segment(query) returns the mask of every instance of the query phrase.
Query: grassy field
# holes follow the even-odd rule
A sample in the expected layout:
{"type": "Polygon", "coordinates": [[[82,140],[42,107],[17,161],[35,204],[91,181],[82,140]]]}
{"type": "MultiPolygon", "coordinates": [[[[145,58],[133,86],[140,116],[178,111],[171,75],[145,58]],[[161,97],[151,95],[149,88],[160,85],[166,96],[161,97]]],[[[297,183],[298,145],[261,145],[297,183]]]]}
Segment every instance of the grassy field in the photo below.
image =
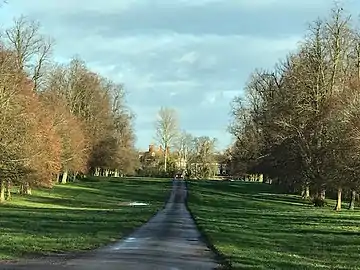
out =
{"type": "Polygon", "coordinates": [[[224,255],[228,263],[232,265],[232,269],[360,269],[360,212],[344,210],[340,212],[332,211],[335,203],[331,201],[328,207],[320,209],[305,203],[297,196],[278,193],[275,189],[267,184],[244,182],[196,181],[190,181],[189,186],[189,207],[200,229],[219,252],[224,255]]]}
{"type": "Polygon", "coordinates": [[[159,209],[163,206],[167,198],[171,182],[166,180],[141,178],[136,179],[108,178],[91,178],[86,181],[57,186],[52,189],[34,190],[32,196],[24,197],[14,196],[10,202],[0,206],[0,259],[11,259],[25,256],[47,254],[54,252],[65,252],[91,249],[120,238],[145,222],[159,209]],[[132,201],[149,203],[149,206],[126,206],[126,202],[132,201]]]}

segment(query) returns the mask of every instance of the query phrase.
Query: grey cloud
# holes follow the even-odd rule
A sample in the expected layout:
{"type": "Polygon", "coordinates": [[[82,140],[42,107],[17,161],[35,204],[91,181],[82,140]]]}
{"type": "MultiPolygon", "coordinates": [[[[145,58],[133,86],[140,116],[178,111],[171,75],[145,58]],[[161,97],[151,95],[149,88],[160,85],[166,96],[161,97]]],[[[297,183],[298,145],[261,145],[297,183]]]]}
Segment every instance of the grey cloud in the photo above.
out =
{"type": "MultiPolygon", "coordinates": [[[[332,5],[331,1],[317,1],[319,4],[312,4],[308,1],[306,5],[273,5],[258,9],[252,8],[246,8],[235,1],[217,1],[211,2],[205,5],[181,5],[163,1],[157,1],[158,3],[151,1],[145,1],[140,5],[134,5],[125,10],[119,7],[115,8],[111,11],[93,10],[85,12],[76,10],[50,15],[55,16],[58,20],[67,25],[74,28],[78,32],[92,34],[96,33],[103,36],[108,37],[138,33],[144,33],[164,31],[175,32],[182,34],[187,34],[202,35],[206,34],[229,35],[252,35],[272,37],[297,33],[302,33],[307,21],[311,21],[317,17],[328,12],[328,8],[332,5]]],[[[41,14],[45,18],[49,15],[41,14]]],[[[39,14],[34,13],[35,17],[39,14]]],[[[48,18],[52,20],[55,18],[48,18]]]]}
{"type": "MultiPolygon", "coordinates": [[[[85,59],[91,63],[94,62],[101,67],[113,66],[109,72],[113,77],[120,76],[131,80],[124,83],[130,83],[132,88],[146,88],[150,89],[159,87],[166,90],[167,87],[176,89],[191,87],[183,84],[177,85],[176,82],[181,81],[193,82],[194,85],[204,88],[217,88],[220,90],[231,88],[235,88],[244,82],[249,74],[254,68],[259,66],[268,67],[272,66],[277,59],[284,56],[287,50],[294,46],[295,42],[284,40],[284,45],[280,42],[273,42],[270,40],[263,39],[259,41],[244,37],[244,38],[233,37],[221,38],[204,37],[200,43],[196,40],[190,41],[185,45],[178,47],[182,36],[176,36],[170,44],[173,49],[172,50],[165,47],[158,47],[143,54],[139,54],[127,55],[127,42],[106,50],[94,48],[89,49],[83,53],[85,59]],[[193,55],[191,61],[180,61],[189,54],[193,55]],[[128,77],[134,72],[137,76],[132,79],[128,77]],[[270,48],[261,47],[261,43],[267,44],[270,48]],[[164,81],[173,82],[172,84],[163,84],[164,81]],[[279,46],[284,48],[278,49],[279,46]]],[[[137,42],[132,44],[133,49],[138,46],[140,50],[145,38],[139,36],[137,42]]],[[[65,51],[69,46],[64,46],[65,51]]],[[[83,48],[88,47],[84,43],[83,48]]]]}

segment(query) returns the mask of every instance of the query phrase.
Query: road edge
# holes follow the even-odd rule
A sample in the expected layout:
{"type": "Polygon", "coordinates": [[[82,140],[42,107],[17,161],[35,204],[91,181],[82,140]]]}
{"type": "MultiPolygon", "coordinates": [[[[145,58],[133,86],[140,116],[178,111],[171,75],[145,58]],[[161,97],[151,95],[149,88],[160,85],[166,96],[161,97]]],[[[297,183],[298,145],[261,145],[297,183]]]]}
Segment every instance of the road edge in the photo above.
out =
{"type": "Polygon", "coordinates": [[[206,233],[203,229],[198,223],[197,219],[196,218],[192,212],[190,207],[188,203],[188,198],[191,192],[189,188],[188,187],[188,180],[184,180],[187,193],[186,199],[185,202],[185,206],[194,222],[201,235],[201,239],[214,254],[215,254],[216,258],[215,258],[220,264],[221,265],[215,269],[222,270],[228,270],[233,269],[231,263],[225,255],[216,248],[206,233]]]}

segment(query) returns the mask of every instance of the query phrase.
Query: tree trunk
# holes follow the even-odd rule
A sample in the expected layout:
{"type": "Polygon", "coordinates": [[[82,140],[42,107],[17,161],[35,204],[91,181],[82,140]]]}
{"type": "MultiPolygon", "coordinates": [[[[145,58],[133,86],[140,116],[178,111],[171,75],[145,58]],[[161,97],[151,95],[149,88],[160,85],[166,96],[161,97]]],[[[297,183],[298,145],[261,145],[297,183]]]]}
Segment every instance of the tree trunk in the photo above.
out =
{"type": "Polygon", "coordinates": [[[105,177],[108,177],[109,175],[109,169],[105,169],[105,174],[104,172],[105,177]]]}
{"type": "Polygon", "coordinates": [[[19,194],[22,195],[31,195],[32,193],[31,187],[30,186],[28,182],[27,182],[20,184],[19,189],[19,194]]]}
{"type": "Polygon", "coordinates": [[[10,200],[11,198],[11,182],[9,179],[7,182],[6,180],[6,183],[5,194],[6,192],[5,197],[6,200],[10,200]]]}
{"type": "Polygon", "coordinates": [[[0,182],[0,203],[3,203],[5,200],[5,183],[2,179],[0,182]]]}
{"type": "Polygon", "coordinates": [[[115,169],[114,175],[115,177],[119,177],[119,173],[118,169],[115,169]]]}
{"type": "Polygon", "coordinates": [[[341,210],[341,202],[342,188],[339,187],[338,189],[337,196],[337,201],[336,206],[334,210],[339,211],[341,210]]]}
{"type": "Polygon", "coordinates": [[[323,200],[325,200],[325,196],[326,192],[325,188],[321,188],[320,194],[320,198],[323,200]]]}
{"type": "Polygon", "coordinates": [[[24,195],[24,184],[20,184],[18,192],[20,195],[24,195]]]}
{"type": "Polygon", "coordinates": [[[353,190],[351,192],[351,198],[349,206],[349,210],[354,210],[355,206],[356,192],[357,191],[353,190]]]}
{"type": "Polygon", "coordinates": [[[164,157],[164,171],[167,172],[167,152],[165,148],[164,157]]]}
{"type": "Polygon", "coordinates": [[[31,195],[32,194],[32,190],[28,182],[25,184],[25,194],[27,195],[31,195]]]}
{"type": "Polygon", "coordinates": [[[306,200],[310,198],[310,189],[308,184],[307,184],[303,187],[302,194],[302,198],[306,200]]]}
{"type": "Polygon", "coordinates": [[[99,176],[100,174],[100,168],[96,167],[95,169],[94,176],[99,176]]]}
{"type": "Polygon", "coordinates": [[[58,184],[60,181],[60,173],[58,173],[57,175],[56,173],[56,179],[58,184]]]}
{"type": "Polygon", "coordinates": [[[73,174],[72,181],[75,182],[76,180],[77,172],[74,172],[73,174]]]}
{"type": "Polygon", "coordinates": [[[61,184],[66,184],[67,183],[68,171],[69,170],[65,170],[63,173],[61,181],[61,184]]]}

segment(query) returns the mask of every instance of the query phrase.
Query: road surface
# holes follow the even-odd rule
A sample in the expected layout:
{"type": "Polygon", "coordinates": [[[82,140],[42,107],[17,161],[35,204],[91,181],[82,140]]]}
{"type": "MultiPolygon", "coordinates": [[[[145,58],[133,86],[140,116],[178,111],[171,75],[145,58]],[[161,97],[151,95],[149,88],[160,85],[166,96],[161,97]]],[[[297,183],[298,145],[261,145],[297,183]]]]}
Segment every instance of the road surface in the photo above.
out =
{"type": "Polygon", "coordinates": [[[190,270],[215,269],[218,265],[216,262],[215,255],[209,250],[201,239],[198,231],[187,209],[185,204],[187,192],[184,180],[174,180],[171,195],[164,209],[158,212],[154,217],[128,237],[113,244],[84,254],[75,258],[70,259],[38,261],[34,260],[15,264],[4,264],[0,265],[0,270],[14,270],[27,269],[31,270],[60,269],[93,270],[97,269],[104,270],[130,270],[134,269],[141,270],[148,270],[152,269],[161,270],[190,270]]]}

